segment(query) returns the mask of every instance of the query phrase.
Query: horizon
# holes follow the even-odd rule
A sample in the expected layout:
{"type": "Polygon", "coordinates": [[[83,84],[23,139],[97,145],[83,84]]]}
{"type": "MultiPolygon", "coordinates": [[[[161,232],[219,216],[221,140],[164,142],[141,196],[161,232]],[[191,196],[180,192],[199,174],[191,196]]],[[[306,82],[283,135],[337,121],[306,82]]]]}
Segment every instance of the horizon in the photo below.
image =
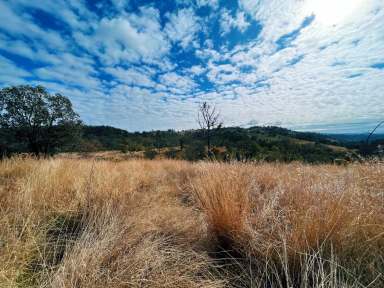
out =
{"type": "MultiPolygon", "coordinates": [[[[352,132],[355,130],[348,128],[340,128],[340,127],[328,129],[329,126],[313,128],[306,129],[299,126],[296,128],[288,128],[280,126],[254,125],[256,126],[231,126],[223,125],[222,128],[236,128],[247,129],[255,127],[262,128],[274,127],[278,128],[287,129],[296,132],[303,133],[307,132],[310,133],[314,133],[326,135],[369,135],[373,129],[365,131],[358,131],[352,132]]],[[[85,123],[84,124],[89,127],[106,127],[123,130],[129,133],[142,133],[160,131],[164,132],[171,130],[177,132],[198,130],[202,129],[198,127],[186,129],[180,129],[166,128],[158,130],[154,129],[144,130],[128,130],[123,128],[107,125],[102,124],[98,125],[94,125],[85,123]]],[[[384,129],[380,126],[375,132],[372,136],[377,136],[381,137],[384,133],[384,129]]]]}
{"type": "MultiPolygon", "coordinates": [[[[277,126],[298,131],[347,134],[369,133],[384,116],[384,36],[384,5],[381,0],[348,0],[258,1],[247,0],[231,1],[208,0],[142,1],[107,0],[99,1],[37,1],[17,0],[10,2],[0,1],[0,54],[0,88],[12,85],[43,85],[52,93],[60,93],[70,98],[76,110],[87,125],[105,125],[132,131],[167,130],[186,130],[197,128],[196,117],[199,102],[207,101],[216,105],[221,113],[225,126],[277,126]]],[[[383,126],[376,133],[384,133],[383,126]]]]}

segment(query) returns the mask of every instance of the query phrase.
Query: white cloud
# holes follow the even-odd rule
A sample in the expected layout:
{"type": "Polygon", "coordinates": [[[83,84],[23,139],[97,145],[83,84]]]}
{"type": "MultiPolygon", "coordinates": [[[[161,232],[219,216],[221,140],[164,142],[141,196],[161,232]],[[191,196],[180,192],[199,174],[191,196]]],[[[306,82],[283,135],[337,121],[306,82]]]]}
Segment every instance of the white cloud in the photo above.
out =
{"type": "Polygon", "coordinates": [[[227,9],[223,9],[221,13],[221,20],[220,24],[221,26],[222,34],[226,34],[230,32],[231,30],[235,28],[241,32],[243,32],[249,27],[250,23],[247,21],[246,16],[244,11],[237,11],[237,12],[234,18],[227,9]]]}
{"type": "Polygon", "coordinates": [[[108,67],[104,70],[109,74],[114,76],[123,83],[131,85],[146,87],[152,87],[152,88],[156,86],[156,84],[151,78],[151,71],[146,70],[144,69],[134,68],[126,69],[119,67],[108,67]]]}
{"type": "Polygon", "coordinates": [[[239,0],[240,7],[249,15],[263,24],[263,28],[261,32],[261,36],[266,41],[275,41],[281,36],[292,31],[298,27],[299,27],[305,16],[311,16],[304,14],[303,8],[306,1],[284,0],[272,0],[274,1],[266,0],[239,0]]]}
{"type": "Polygon", "coordinates": [[[19,40],[13,40],[4,35],[0,34],[0,49],[29,59],[34,59],[36,56],[36,51],[34,50],[30,47],[23,41],[19,40]]]}
{"type": "Polygon", "coordinates": [[[225,10],[217,0],[178,0],[177,9],[170,11],[158,11],[155,4],[140,7],[134,12],[129,12],[129,1],[114,0],[97,14],[90,11],[84,1],[36,1],[16,0],[9,2],[0,2],[0,16],[3,20],[0,29],[0,82],[4,85],[28,83],[46,85],[52,92],[61,92],[71,98],[76,108],[87,123],[112,125],[133,130],[195,127],[196,104],[204,99],[216,103],[220,109],[227,125],[240,125],[255,120],[260,124],[281,123],[285,126],[296,127],[300,124],[323,123],[338,123],[380,118],[384,113],[381,93],[384,89],[384,70],[371,68],[374,63],[384,63],[383,12],[381,0],[366,0],[363,8],[356,12],[353,19],[333,26],[314,19],[308,27],[302,28],[303,19],[309,16],[301,1],[289,0],[241,0],[238,11],[225,10]],[[229,46],[218,38],[234,29],[245,33],[252,21],[258,21],[262,27],[259,37],[239,44],[235,38],[229,46]],[[44,10],[62,23],[65,31],[48,29],[30,13],[34,9],[44,10]],[[205,17],[196,15],[201,7],[211,13],[205,17]],[[291,35],[284,45],[276,43],[284,35],[291,35]],[[199,85],[207,79],[211,82],[209,90],[199,85]],[[221,30],[215,31],[213,21],[219,21],[221,30]]]}
{"type": "Polygon", "coordinates": [[[208,65],[208,69],[209,71],[207,74],[208,79],[212,82],[218,85],[218,88],[220,88],[220,85],[225,85],[229,84],[234,81],[240,81],[240,74],[238,70],[234,65],[228,64],[215,64],[214,62],[210,61],[208,65]]]}
{"type": "Polygon", "coordinates": [[[170,46],[164,34],[162,33],[157,9],[150,8],[142,8],[139,15],[133,14],[125,17],[121,16],[111,19],[107,18],[103,18],[97,25],[94,32],[90,35],[80,33],[74,34],[78,44],[86,48],[91,53],[95,54],[106,64],[117,64],[121,62],[136,62],[143,61],[148,63],[152,63],[162,58],[169,52],[170,46]]]}
{"type": "Polygon", "coordinates": [[[23,69],[19,68],[16,64],[4,57],[3,58],[0,54],[0,71],[3,71],[3,73],[0,73],[0,82],[2,87],[5,83],[5,85],[11,85],[22,84],[24,81],[23,77],[24,78],[30,76],[31,76],[31,74],[23,69]]]}
{"type": "Polygon", "coordinates": [[[217,9],[219,6],[219,0],[197,0],[196,2],[198,7],[209,6],[213,8],[213,9],[217,9]]]}
{"type": "Polygon", "coordinates": [[[184,49],[188,48],[194,39],[195,41],[196,34],[199,30],[200,26],[198,17],[194,13],[193,9],[181,9],[177,13],[169,15],[169,21],[166,25],[164,30],[173,43],[177,43],[184,49]]]}
{"type": "Polygon", "coordinates": [[[101,89],[101,84],[98,78],[92,76],[92,69],[90,72],[91,67],[79,67],[76,65],[64,65],[66,66],[61,66],[45,67],[36,69],[34,74],[39,77],[39,79],[45,80],[56,81],[60,81],[63,85],[80,87],[87,90],[92,89],[101,89]]]}
{"type": "Polygon", "coordinates": [[[117,8],[115,9],[123,9],[128,6],[130,1],[128,0],[111,0],[112,4],[117,8]]]}
{"type": "Polygon", "coordinates": [[[193,80],[186,76],[183,76],[178,74],[174,72],[169,72],[171,73],[166,73],[160,76],[160,83],[168,87],[169,91],[170,91],[176,94],[184,94],[193,93],[193,90],[197,85],[193,80]]]}
{"type": "Polygon", "coordinates": [[[43,44],[54,49],[63,51],[67,48],[66,41],[59,35],[50,30],[45,30],[41,28],[37,25],[33,23],[24,15],[18,15],[11,7],[4,3],[0,2],[0,19],[7,19],[1,22],[0,30],[4,31],[15,36],[24,37],[28,39],[34,44],[39,45],[43,44]]]}
{"type": "Polygon", "coordinates": [[[190,73],[191,73],[198,76],[199,75],[204,74],[202,73],[206,72],[206,68],[203,68],[203,67],[199,65],[195,65],[188,69],[190,73]]]}
{"type": "MultiPolygon", "coordinates": [[[[270,19],[271,15],[263,15],[255,9],[262,3],[253,2],[254,14],[259,20],[264,18],[264,32],[257,42],[251,42],[220,55],[220,59],[230,59],[231,66],[214,63],[219,59],[210,62],[208,77],[214,83],[219,93],[216,97],[229,123],[246,123],[257,115],[257,119],[260,124],[280,123],[292,127],[300,123],[346,123],[361,119],[379,119],[384,112],[380,94],[384,87],[384,82],[378,79],[384,76],[384,71],[370,68],[371,63],[382,63],[384,58],[382,30],[384,11],[371,8],[361,12],[356,22],[348,25],[338,25],[334,27],[325,27],[315,21],[308,28],[301,30],[288,48],[277,50],[276,40],[283,35],[292,32],[300,26],[304,18],[296,20],[294,13],[287,13],[287,18],[281,17],[277,20],[270,19]],[[284,18],[290,20],[284,25],[273,26],[274,21],[284,22],[284,18]],[[241,73],[241,67],[250,67],[249,71],[241,73]],[[341,61],[342,65],[332,66],[336,61],[341,61]],[[349,79],[350,75],[356,75],[357,79],[349,79]],[[233,81],[241,82],[233,85],[233,81]]],[[[280,1],[271,1],[266,6],[275,7],[280,1]]],[[[209,52],[205,51],[200,54],[213,60],[209,52]]],[[[270,10],[279,13],[276,8],[270,10]]],[[[267,11],[265,6],[262,11],[267,11]]]]}
{"type": "Polygon", "coordinates": [[[85,29],[89,28],[89,20],[95,19],[97,17],[87,9],[85,4],[81,1],[59,1],[41,0],[37,1],[21,0],[15,0],[11,3],[18,9],[19,14],[24,13],[30,9],[38,9],[43,11],[49,14],[70,26],[72,28],[85,30],[85,29]],[[86,17],[88,21],[81,20],[86,17]]]}

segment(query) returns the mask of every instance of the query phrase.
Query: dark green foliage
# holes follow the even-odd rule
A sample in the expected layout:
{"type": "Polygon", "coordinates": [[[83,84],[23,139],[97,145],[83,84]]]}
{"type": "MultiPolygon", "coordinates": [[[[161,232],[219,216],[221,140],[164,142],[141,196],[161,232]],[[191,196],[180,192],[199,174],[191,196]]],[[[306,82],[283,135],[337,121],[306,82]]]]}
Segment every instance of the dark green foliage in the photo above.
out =
{"type": "Polygon", "coordinates": [[[100,150],[122,150],[123,146],[128,151],[142,151],[148,148],[155,148],[157,149],[167,147],[174,147],[179,146],[180,134],[172,130],[163,131],[137,132],[130,133],[124,130],[112,127],[104,126],[83,126],[83,139],[86,141],[98,141],[101,146],[100,150]]]}
{"type": "Polygon", "coordinates": [[[194,142],[190,144],[184,149],[183,158],[190,161],[194,161],[201,160],[207,157],[207,154],[206,149],[203,143],[201,142],[194,142]]]}
{"type": "Polygon", "coordinates": [[[68,98],[59,94],[52,95],[48,93],[44,87],[40,86],[35,87],[22,85],[4,88],[0,90],[0,127],[2,131],[2,140],[0,144],[0,149],[7,151],[4,153],[23,152],[30,152],[36,155],[43,154],[47,155],[56,152],[66,146],[70,146],[75,142],[74,139],[79,136],[80,123],[79,116],[73,111],[71,102],[68,98]]]}
{"type": "MultiPolygon", "coordinates": [[[[347,153],[330,148],[329,144],[340,146],[345,146],[326,136],[312,133],[301,133],[275,127],[253,127],[249,128],[229,127],[218,130],[213,134],[211,152],[209,157],[202,132],[198,130],[192,130],[177,132],[172,130],[162,131],[138,132],[131,133],[124,130],[105,126],[84,126],[82,136],[78,137],[78,141],[73,141],[71,146],[67,145],[60,147],[61,151],[78,151],[87,152],[117,150],[126,153],[136,151],[145,151],[145,157],[151,159],[160,153],[164,153],[166,158],[179,158],[194,161],[209,158],[213,158],[217,160],[260,161],[281,161],[285,162],[300,161],[311,163],[329,163],[338,158],[344,159],[347,153]],[[164,147],[166,152],[161,152],[164,147]]],[[[16,151],[28,151],[26,144],[13,140],[8,140],[13,137],[2,128],[0,133],[7,134],[7,137],[0,137],[0,153],[5,154],[16,151]]],[[[377,146],[378,142],[373,140],[372,144],[377,146]]]]}
{"type": "Polygon", "coordinates": [[[312,163],[328,163],[337,158],[345,158],[346,152],[331,149],[328,145],[344,146],[328,136],[314,133],[301,133],[277,127],[254,127],[248,128],[230,127],[222,128],[213,132],[211,152],[209,156],[202,130],[190,130],[178,132],[172,130],[162,131],[138,132],[131,133],[120,129],[103,126],[85,126],[83,130],[82,147],[90,146],[99,150],[119,150],[124,152],[133,151],[146,151],[147,156],[154,152],[147,152],[153,150],[158,153],[162,153],[161,149],[166,148],[165,156],[169,158],[180,158],[193,161],[209,158],[226,161],[227,160],[249,161],[253,160],[264,161],[282,161],[286,162],[301,161],[312,163]]]}
{"type": "Polygon", "coordinates": [[[166,157],[170,159],[176,159],[178,155],[178,151],[179,152],[177,149],[171,148],[165,152],[166,157]]]}
{"type": "Polygon", "coordinates": [[[153,149],[149,149],[144,152],[144,156],[146,159],[150,159],[150,160],[154,159],[157,155],[159,153],[155,152],[157,151],[153,149]]]}
{"type": "Polygon", "coordinates": [[[0,129],[0,159],[4,157],[10,156],[12,153],[22,151],[26,151],[27,147],[24,143],[20,143],[20,142],[16,140],[15,134],[14,130],[10,129],[2,128],[4,129],[0,129]]]}

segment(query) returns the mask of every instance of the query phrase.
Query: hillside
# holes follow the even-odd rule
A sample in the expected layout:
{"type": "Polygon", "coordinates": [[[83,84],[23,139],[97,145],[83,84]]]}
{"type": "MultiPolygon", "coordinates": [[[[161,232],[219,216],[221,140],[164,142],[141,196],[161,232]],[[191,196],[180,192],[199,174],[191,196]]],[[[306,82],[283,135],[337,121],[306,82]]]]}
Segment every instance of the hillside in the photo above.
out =
{"type": "MultiPolygon", "coordinates": [[[[217,159],[229,158],[240,160],[249,160],[282,161],[286,162],[298,160],[308,162],[330,162],[337,158],[344,158],[350,150],[345,147],[338,141],[326,135],[299,132],[277,127],[253,127],[249,128],[225,127],[215,132],[211,143],[217,148],[213,150],[217,159]]],[[[197,160],[202,158],[206,155],[203,131],[197,130],[176,131],[172,130],[130,133],[124,130],[106,126],[85,126],[83,130],[82,145],[79,149],[84,151],[120,150],[125,152],[140,151],[150,151],[159,154],[168,152],[166,156],[170,158],[180,158],[190,160],[197,160]]]]}
{"type": "MultiPolygon", "coordinates": [[[[332,139],[334,139],[342,143],[353,143],[362,142],[366,141],[366,140],[369,135],[368,133],[357,133],[355,134],[351,133],[353,134],[327,134],[326,136],[332,139]]],[[[373,134],[370,139],[370,141],[384,140],[384,134],[380,133],[376,133],[378,134],[373,134]]]]}
{"type": "MultiPolygon", "coordinates": [[[[360,142],[350,142],[335,136],[306,132],[298,132],[278,127],[252,127],[248,128],[232,127],[226,127],[213,131],[211,140],[212,150],[208,154],[206,137],[203,130],[192,130],[176,131],[172,130],[141,132],[130,132],[117,128],[105,126],[82,126],[77,130],[73,132],[74,137],[71,141],[63,142],[61,146],[51,147],[51,154],[67,152],[79,152],[83,153],[107,151],[118,151],[148,158],[166,158],[190,160],[199,160],[207,158],[207,154],[218,160],[257,161],[279,161],[283,162],[300,161],[311,163],[330,163],[337,159],[345,159],[358,158],[357,153],[362,151],[360,142]]],[[[0,129],[0,155],[11,155],[15,153],[29,152],[29,148],[26,142],[19,141],[18,130],[0,129]]],[[[375,139],[365,151],[375,151],[377,145],[382,143],[375,139]]]]}

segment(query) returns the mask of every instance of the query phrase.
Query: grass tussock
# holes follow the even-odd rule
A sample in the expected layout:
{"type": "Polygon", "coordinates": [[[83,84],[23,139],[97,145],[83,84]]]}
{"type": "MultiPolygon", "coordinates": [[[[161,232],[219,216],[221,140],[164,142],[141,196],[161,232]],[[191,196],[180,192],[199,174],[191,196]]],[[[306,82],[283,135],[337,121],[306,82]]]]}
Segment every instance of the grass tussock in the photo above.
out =
{"type": "Polygon", "coordinates": [[[357,164],[344,167],[329,165],[312,166],[300,164],[247,164],[193,163],[165,160],[154,161],[136,160],[117,162],[86,159],[57,159],[43,160],[13,158],[0,163],[0,287],[274,287],[384,287],[384,165],[380,163],[357,164]]]}

